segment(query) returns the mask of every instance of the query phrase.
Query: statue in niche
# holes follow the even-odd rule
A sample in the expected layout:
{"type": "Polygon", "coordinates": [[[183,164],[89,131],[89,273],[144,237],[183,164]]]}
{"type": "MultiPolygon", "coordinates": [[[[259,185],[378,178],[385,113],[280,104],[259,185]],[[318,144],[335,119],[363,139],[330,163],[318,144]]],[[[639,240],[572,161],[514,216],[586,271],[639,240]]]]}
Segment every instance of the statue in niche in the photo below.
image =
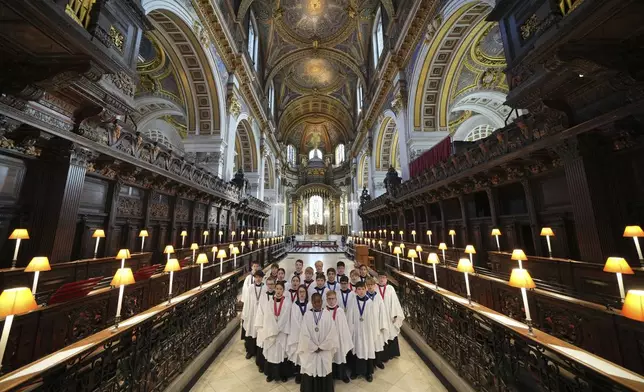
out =
{"type": "Polygon", "coordinates": [[[402,180],[393,166],[391,166],[388,170],[385,178],[383,182],[387,191],[391,195],[393,195],[397,187],[401,184],[402,180]]]}

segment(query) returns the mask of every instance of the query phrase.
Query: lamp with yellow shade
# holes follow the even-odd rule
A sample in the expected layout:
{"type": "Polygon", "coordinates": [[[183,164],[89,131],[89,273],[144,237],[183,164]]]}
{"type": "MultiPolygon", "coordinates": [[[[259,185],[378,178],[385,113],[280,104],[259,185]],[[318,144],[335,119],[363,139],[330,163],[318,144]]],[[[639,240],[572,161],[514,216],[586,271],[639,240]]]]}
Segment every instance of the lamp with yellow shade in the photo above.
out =
{"type": "Polygon", "coordinates": [[[520,288],[521,290],[526,316],[526,323],[529,329],[529,334],[533,334],[532,327],[532,323],[531,319],[529,306],[527,298],[527,293],[526,289],[531,289],[536,287],[530,275],[527,270],[518,268],[513,269],[510,277],[509,284],[512,287],[520,288]]]}
{"type": "Polygon", "coordinates": [[[392,251],[392,247],[393,243],[390,241],[389,240],[388,245],[390,253],[392,251]]]}
{"type": "Polygon", "coordinates": [[[235,231],[232,231],[231,234],[232,241],[234,241],[236,233],[235,231]]]}
{"type": "Polygon", "coordinates": [[[603,271],[605,272],[616,273],[619,289],[621,301],[624,302],[625,297],[624,290],[622,274],[627,274],[631,275],[635,273],[624,258],[616,257],[609,257],[606,262],[603,271]]]}
{"type": "Polygon", "coordinates": [[[178,261],[179,260],[172,258],[174,259],[169,259],[166,264],[164,270],[164,272],[169,272],[170,274],[169,283],[168,300],[168,304],[172,303],[171,302],[172,296],[173,276],[174,272],[182,270],[181,269],[181,267],[178,261]]]}
{"type": "Polygon", "coordinates": [[[442,242],[439,245],[438,249],[442,251],[443,261],[443,263],[447,264],[446,263],[446,259],[445,250],[447,250],[447,246],[446,243],[442,242]]]}
{"type": "Polygon", "coordinates": [[[409,249],[407,256],[412,262],[412,271],[415,279],[415,258],[419,257],[418,256],[415,249],[409,249]]]}
{"type": "Polygon", "coordinates": [[[124,264],[126,259],[130,259],[131,258],[131,254],[129,250],[127,249],[120,249],[118,253],[117,254],[116,259],[121,259],[121,267],[119,268],[124,268],[125,266],[124,264]]]}
{"type": "Polygon", "coordinates": [[[632,237],[634,241],[638,255],[641,267],[644,267],[644,257],[643,257],[639,242],[639,237],[644,237],[644,232],[640,226],[626,226],[624,232],[623,237],[632,237]]]}
{"type": "Polygon", "coordinates": [[[404,237],[403,239],[404,232],[401,230],[400,229],[399,233],[401,241],[404,241],[404,237]]]}
{"type": "Polygon", "coordinates": [[[220,276],[224,275],[223,274],[223,261],[227,256],[225,249],[220,249],[217,254],[217,258],[221,259],[220,260],[220,276]]]}
{"type": "Polygon", "coordinates": [[[546,237],[549,255],[550,258],[552,258],[552,252],[550,238],[551,236],[555,236],[553,230],[549,227],[543,227],[540,233],[540,236],[544,236],[546,237]]]}
{"type": "Polygon", "coordinates": [[[375,243],[376,243],[375,239],[372,239],[371,242],[372,248],[375,248],[375,243]]]}
{"type": "Polygon", "coordinates": [[[255,237],[256,230],[254,229],[252,230],[253,236],[254,239],[255,237]]]}
{"type": "Polygon", "coordinates": [[[427,230],[426,233],[426,234],[428,237],[430,247],[432,244],[432,232],[431,230],[427,230]]]}
{"type": "Polygon", "coordinates": [[[96,238],[96,241],[94,255],[94,259],[96,259],[99,246],[100,239],[105,237],[105,233],[103,229],[96,229],[92,235],[92,238],[96,238]]]}
{"type": "Polygon", "coordinates": [[[110,286],[119,287],[119,294],[118,298],[116,314],[115,319],[115,329],[118,329],[118,325],[121,318],[121,314],[122,304],[124,293],[124,286],[135,283],[135,281],[131,268],[121,268],[116,271],[110,286]]]}
{"type": "Polygon", "coordinates": [[[242,230],[240,233],[240,240],[243,240],[245,232],[242,230]]]}
{"type": "Polygon", "coordinates": [[[466,245],[465,253],[468,254],[469,254],[470,261],[473,265],[473,254],[476,254],[476,251],[473,245],[466,245]]]}
{"type": "Polygon", "coordinates": [[[141,253],[143,253],[144,249],[145,238],[149,236],[149,234],[147,230],[144,229],[140,231],[139,236],[141,239],[141,253]]]}
{"type": "Polygon", "coordinates": [[[497,228],[494,228],[491,233],[492,236],[495,236],[496,239],[497,249],[500,253],[500,247],[499,236],[501,235],[501,231],[497,228]]]}
{"type": "Polygon", "coordinates": [[[402,243],[399,245],[402,250],[403,250],[403,252],[406,247],[404,243],[402,243]]]}
{"type": "Polygon", "coordinates": [[[190,247],[190,248],[192,251],[192,258],[193,264],[196,260],[196,250],[199,250],[199,245],[196,243],[192,243],[190,247]]]}
{"type": "Polygon", "coordinates": [[[37,285],[39,277],[39,273],[42,271],[50,271],[51,267],[49,261],[47,257],[42,256],[40,257],[34,257],[25,269],[24,272],[34,272],[34,279],[32,288],[32,292],[34,296],[36,295],[37,285]]]}
{"type": "Polygon", "coordinates": [[[171,260],[170,259],[170,255],[174,253],[175,253],[175,251],[173,245],[167,245],[164,249],[163,253],[166,254],[167,254],[167,261],[171,260]]]}
{"type": "Polygon", "coordinates": [[[468,273],[474,273],[474,269],[472,263],[469,259],[465,258],[461,258],[457,266],[457,271],[464,273],[466,285],[467,297],[468,301],[470,305],[472,304],[471,297],[469,282],[468,273]]]}
{"type": "Polygon", "coordinates": [[[246,244],[243,240],[240,244],[241,250],[242,255],[244,251],[244,247],[246,246],[246,244]]]}
{"type": "Polygon", "coordinates": [[[417,245],[415,249],[418,254],[419,261],[422,263],[422,254],[423,248],[419,245],[417,245]]]}
{"type": "Polygon", "coordinates": [[[223,231],[219,230],[221,231],[218,231],[219,241],[219,243],[221,243],[223,234],[223,231]]]}
{"type": "Polygon", "coordinates": [[[200,281],[199,279],[200,284],[199,287],[202,288],[203,278],[203,274],[204,264],[207,264],[209,261],[207,256],[205,253],[201,253],[197,256],[196,263],[200,265],[200,281]]]}
{"type": "Polygon", "coordinates": [[[397,247],[394,247],[393,253],[396,254],[397,260],[398,269],[400,269],[400,258],[399,258],[402,251],[400,247],[396,246],[397,247]]]}
{"type": "Polygon", "coordinates": [[[390,231],[391,237],[391,239],[394,240],[394,231],[392,230],[390,231]]]}
{"type": "Polygon", "coordinates": [[[379,238],[382,238],[382,229],[380,229],[378,230],[379,236],[379,238]]]}
{"type": "Polygon", "coordinates": [[[207,243],[207,238],[209,234],[209,231],[208,230],[204,230],[202,234],[204,239],[203,240],[203,245],[206,245],[207,243]]]}
{"type": "Polygon", "coordinates": [[[416,232],[417,231],[413,230],[411,232],[413,238],[413,242],[416,242],[416,232]]]}
{"type": "Polygon", "coordinates": [[[380,250],[382,251],[382,245],[383,241],[381,240],[378,241],[378,242],[380,250]]]}
{"type": "Polygon", "coordinates": [[[20,244],[22,240],[28,240],[29,238],[28,229],[18,228],[13,230],[13,231],[9,237],[9,239],[16,240],[13,258],[12,263],[12,268],[16,268],[20,244]]]}
{"type": "Polygon", "coordinates": [[[236,260],[237,256],[240,252],[238,247],[234,246],[231,251],[234,257],[234,267],[232,268],[236,269],[236,260]]]}
{"type": "Polygon", "coordinates": [[[37,309],[37,304],[31,291],[26,287],[17,287],[19,288],[5,289],[0,296],[0,316],[5,318],[1,337],[0,338],[0,368],[4,356],[13,320],[15,315],[25,313],[37,309]]]}
{"type": "Polygon", "coordinates": [[[522,249],[514,249],[512,254],[511,259],[517,261],[520,269],[522,268],[522,261],[526,261],[527,257],[522,249]]]}
{"type": "Polygon", "coordinates": [[[249,248],[251,252],[254,244],[254,241],[252,240],[250,241],[249,242],[249,248]]]}
{"type": "Polygon", "coordinates": [[[455,247],[455,234],[456,234],[455,230],[451,229],[452,230],[449,230],[448,234],[450,235],[452,242],[453,247],[455,247]]]}
{"type": "Polygon", "coordinates": [[[180,234],[181,238],[182,236],[181,248],[184,248],[185,244],[185,240],[188,234],[187,235],[187,230],[182,230],[180,234]]]}
{"type": "Polygon", "coordinates": [[[218,250],[218,247],[217,246],[213,246],[211,249],[211,251],[213,254],[213,263],[215,262],[216,258],[216,254],[218,250]]]}
{"type": "Polygon", "coordinates": [[[437,284],[437,276],[436,265],[440,262],[437,254],[432,252],[433,253],[430,253],[427,260],[429,264],[432,264],[434,277],[435,288],[438,292],[439,288],[437,284]]]}
{"type": "Polygon", "coordinates": [[[640,322],[644,321],[644,290],[628,290],[624,302],[622,309],[622,314],[623,316],[640,322]]]}

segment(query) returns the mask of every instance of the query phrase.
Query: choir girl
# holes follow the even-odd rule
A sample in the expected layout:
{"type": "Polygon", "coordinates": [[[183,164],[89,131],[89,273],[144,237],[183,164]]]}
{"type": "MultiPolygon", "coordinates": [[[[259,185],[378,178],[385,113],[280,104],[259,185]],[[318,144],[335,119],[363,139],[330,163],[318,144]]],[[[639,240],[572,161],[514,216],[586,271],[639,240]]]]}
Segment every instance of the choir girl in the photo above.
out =
{"type": "Polygon", "coordinates": [[[297,292],[300,285],[300,280],[299,276],[295,275],[293,275],[288,289],[288,294],[285,296],[293,302],[297,299],[297,292]]]}
{"type": "Polygon", "coordinates": [[[308,298],[308,292],[305,286],[301,284],[297,291],[297,297],[291,307],[291,323],[287,346],[287,355],[293,369],[293,373],[295,374],[295,380],[298,385],[301,381],[300,364],[299,356],[297,352],[299,341],[301,324],[304,316],[312,307],[308,298]]]}
{"type": "Polygon", "coordinates": [[[275,284],[275,295],[261,306],[256,316],[255,325],[262,331],[263,339],[263,355],[265,359],[264,372],[267,382],[278,380],[285,382],[289,376],[287,356],[287,342],[290,331],[291,302],[284,297],[284,286],[282,282],[275,284]]]}

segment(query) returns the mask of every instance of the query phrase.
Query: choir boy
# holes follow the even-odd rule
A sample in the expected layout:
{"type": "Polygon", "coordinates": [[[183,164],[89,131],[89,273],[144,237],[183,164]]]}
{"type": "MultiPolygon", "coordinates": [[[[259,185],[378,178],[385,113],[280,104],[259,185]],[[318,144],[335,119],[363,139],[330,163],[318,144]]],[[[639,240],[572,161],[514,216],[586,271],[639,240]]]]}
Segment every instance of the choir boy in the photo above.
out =
{"type": "Polygon", "coordinates": [[[273,278],[275,280],[277,280],[277,275],[279,268],[280,268],[278,263],[272,263],[270,267],[270,274],[269,276],[273,278]]]}
{"type": "Polygon", "coordinates": [[[302,274],[303,274],[303,265],[304,263],[302,259],[299,259],[295,261],[295,269],[293,273],[294,276],[298,276],[300,279],[301,282],[303,278],[304,278],[302,274]]]}
{"type": "Polygon", "coordinates": [[[257,354],[257,329],[254,324],[255,317],[262,298],[265,292],[265,287],[263,283],[264,274],[262,270],[259,270],[254,273],[254,283],[247,291],[242,310],[242,326],[245,330],[245,341],[246,359],[249,359],[257,354]]]}
{"type": "MultiPolygon", "coordinates": [[[[266,293],[260,297],[259,304],[253,323],[257,323],[257,318],[261,312],[267,313],[267,306],[273,299],[275,292],[275,282],[274,278],[269,276],[266,280],[266,293]]],[[[260,327],[256,326],[257,332],[256,343],[257,347],[256,358],[256,364],[261,372],[263,373],[265,368],[265,358],[263,354],[263,344],[267,333],[260,327]]]]}
{"type": "Polygon", "coordinates": [[[369,276],[368,271],[368,267],[365,265],[360,265],[359,270],[359,277],[361,282],[366,283],[367,277],[369,276]]]}
{"type": "Polygon", "coordinates": [[[355,292],[355,285],[360,281],[360,277],[359,272],[357,269],[353,269],[350,273],[350,279],[349,286],[351,290],[355,292]]]}
{"type": "Polygon", "coordinates": [[[323,266],[323,262],[322,260],[318,260],[314,263],[315,269],[315,271],[316,275],[320,273],[324,274],[323,266]]]}
{"type": "Polygon", "coordinates": [[[279,268],[277,274],[276,284],[277,283],[282,283],[283,286],[284,284],[285,289],[288,290],[287,283],[287,282],[285,278],[286,272],[284,268],[279,268]]]}
{"type": "Polygon", "coordinates": [[[326,283],[326,279],[323,273],[320,273],[316,274],[315,286],[311,285],[308,290],[310,299],[314,293],[317,293],[321,295],[323,299],[324,305],[326,305],[325,298],[326,300],[325,294],[326,296],[325,292],[327,289],[326,283]]]}
{"type": "Polygon", "coordinates": [[[275,286],[275,294],[270,300],[266,301],[257,314],[255,323],[257,327],[261,329],[263,337],[263,355],[265,359],[264,370],[267,382],[278,380],[285,382],[289,376],[286,350],[288,337],[290,330],[290,313],[291,302],[284,297],[284,285],[278,282],[275,286]]]}
{"type": "Polygon", "coordinates": [[[305,315],[312,307],[308,298],[308,292],[305,286],[301,285],[297,291],[297,297],[291,307],[291,326],[289,336],[287,342],[287,354],[295,375],[295,380],[298,385],[301,381],[300,360],[297,351],[299,341],[301,324],[305,315]]]}
{"type": "Polygon", "coordinates": [[[374,304],[374,309],[377,314],[380,321],[385,327],[385,329],[375,335],[376,355],[375,365],[380,369],[384,369],[384,362],[388,359],[385,354],[384,348],[389,336],[389,317],[383,301],[376,291],[376,282],[373,277],[369,276],[366,281],[367,292],[366,295],[374,304]]]}
{"type": "Polygon", "coordinates": [[[336,265],[337,273],[336,278],[339,282],[341,278],[343,276],[345,276],[345,263],[342,261],[338,261],[336,265]]]}
{"type": "MultiPolygon", "coordinates": [[[[249,291],[255,283],[255,272],[259,270],[259,261],[253,261],[251,265],[251,269],[250,273],[246,277],[244,281],[242,289],[241,302],[244,303],[246,302],[246,297],[249,291]]],[[[242,321],[241,336],[241,340],[245,340],[246,334],[245,327],[242,321]]]]}
{"type": "Polygon", "coordinates": [[[322,298],[321,294],[315,293],[311,298],[313,309],[307,312],[302,322],[297,353],[300,357],[302,378],[299,392],[334,392],[334,383],[332,369],[333,355],[339,348],[338,331],[330,313],[327,309],[323,309],[322,298]]]}
{"type": "Polygon", "coordinates": [[[341,288],[339,292],[339,298],[338,303],[341,308],[346,312],[349,304],[355,301],[355,295],[349,286],[349,280],[347,276],[340,277],[340,286],[341,288]]]}
{"type": "Polygon", "coordinates": [[[374,304],[366,294],[366,288],[363,282],[356,283],[356,296],[354,301],[348,305],[347,318],[349,329],[351,331],[354,347],[349,356],[349,362],[351,370],[351,378],[354,379],[361,375],[369,382],[373,382],[373,376],[376,347],[376,341],[377,335],[386,331],[386,325],[378,317],[377,310],[374,304]]]}
{"type": "Polygon", "coordinates": [[[314,269],[311,267],[307,267],[305,270],[305,278],[303,283],[307,288],[308,289],[314,281],[314,269]]]}
{"type": "Polygon", "coordinates": [[[330,268],[328,269],[327,270],[327,287],[329,290],[334,291],[339,290],[339,286],[337,281],[336,280],[336,272],[334,268],[330,268]]]}
{"type": "Polygon", "coordinates": [[[405,318],[403,310],[401,306],[396,292],[393,286],[388,285],[387,276],[384,271],[379,271],[379,277],[378,292],[380,297],[382,298],[389,318],[389,334],[387,342],[385,344],[385,360],[400,356],[400,352],[398,338],[402,324],[405,318]]]}
{"type": "Polygon", "coordinates": [[[291,283],[288,287],[288,295],[284,295],[294,303],[297,298],[297,290],[300,286],[300,279],[298,276],[294,275],[291,278],[291,283]]]}
{"type": "Polygon", "coordinates": [[[350,379],[348,375],[348,369],[346,368],[347,358],[347,354],[353,349],[353,345],[351,333],[348,328],[348,325],[345,313],[338,305],[338,300],[336,291],[329,290],[326,294],[327,304],[327,310],[332,314],[338,333],[339,347],[333,357],[333,378],[339,380],[349,383],[350,379]]]}

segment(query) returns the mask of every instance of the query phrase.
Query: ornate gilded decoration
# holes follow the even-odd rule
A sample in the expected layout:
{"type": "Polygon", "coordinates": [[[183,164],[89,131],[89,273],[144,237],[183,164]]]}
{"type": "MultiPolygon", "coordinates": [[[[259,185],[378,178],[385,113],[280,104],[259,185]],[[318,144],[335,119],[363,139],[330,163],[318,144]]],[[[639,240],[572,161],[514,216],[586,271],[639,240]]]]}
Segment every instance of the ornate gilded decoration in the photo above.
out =
{"type": "Polygon", "coordinates": [[[536,14],[532,14],[520,27],[521,35],[522,39],[526,40],[532,36],[537,30],[539,24],[539,20],[536,14]]]}
{"type": "Polygon", "coordinates": [[[229,114],[230,114],[235,118],[236,118],[240,115],[242,107],[240,102],[236,95],[232,94],[228,97],[227,103],[227,107],[229,114]]]}
{"type": "Polygon", "coordinates": [[[405,107],[405,105],[403,95],[401,92],[398,92],[394,97],[391,103],[392,110],[393,110],[398,116],[405,107]]]}
{"type": "Polygon", "coordinates": [[[91,15],[91,11],[94,4],[97,0],[69,0],[66,6],[65,11],[72,19],[85,28],[87,28],[89,24],[91,15]]]}
{"type": "Polygon", "coordinates": [[[120,72],[116,74],[107,74],[106,77],[113,85],[121,91],[127,96],[133,98],[135,93],[135,85],[131,78],[125,72],[120,72]]]}
{"type": "Polygon", "coordinates": [[[584,0],[560,0],[559,3],[559,8],[563,16],[565,16],[569,14],[575,10],[579,5],[583,3],[584,0]]]}
{"type": "Polygon", "coordinates": [[[113,26],[110,26],[109,36],[112,43],[114,47],[118,49],[122,53],[124,48],[125,39],[124,35],[116,28],[112,25],[113,26]]]}

